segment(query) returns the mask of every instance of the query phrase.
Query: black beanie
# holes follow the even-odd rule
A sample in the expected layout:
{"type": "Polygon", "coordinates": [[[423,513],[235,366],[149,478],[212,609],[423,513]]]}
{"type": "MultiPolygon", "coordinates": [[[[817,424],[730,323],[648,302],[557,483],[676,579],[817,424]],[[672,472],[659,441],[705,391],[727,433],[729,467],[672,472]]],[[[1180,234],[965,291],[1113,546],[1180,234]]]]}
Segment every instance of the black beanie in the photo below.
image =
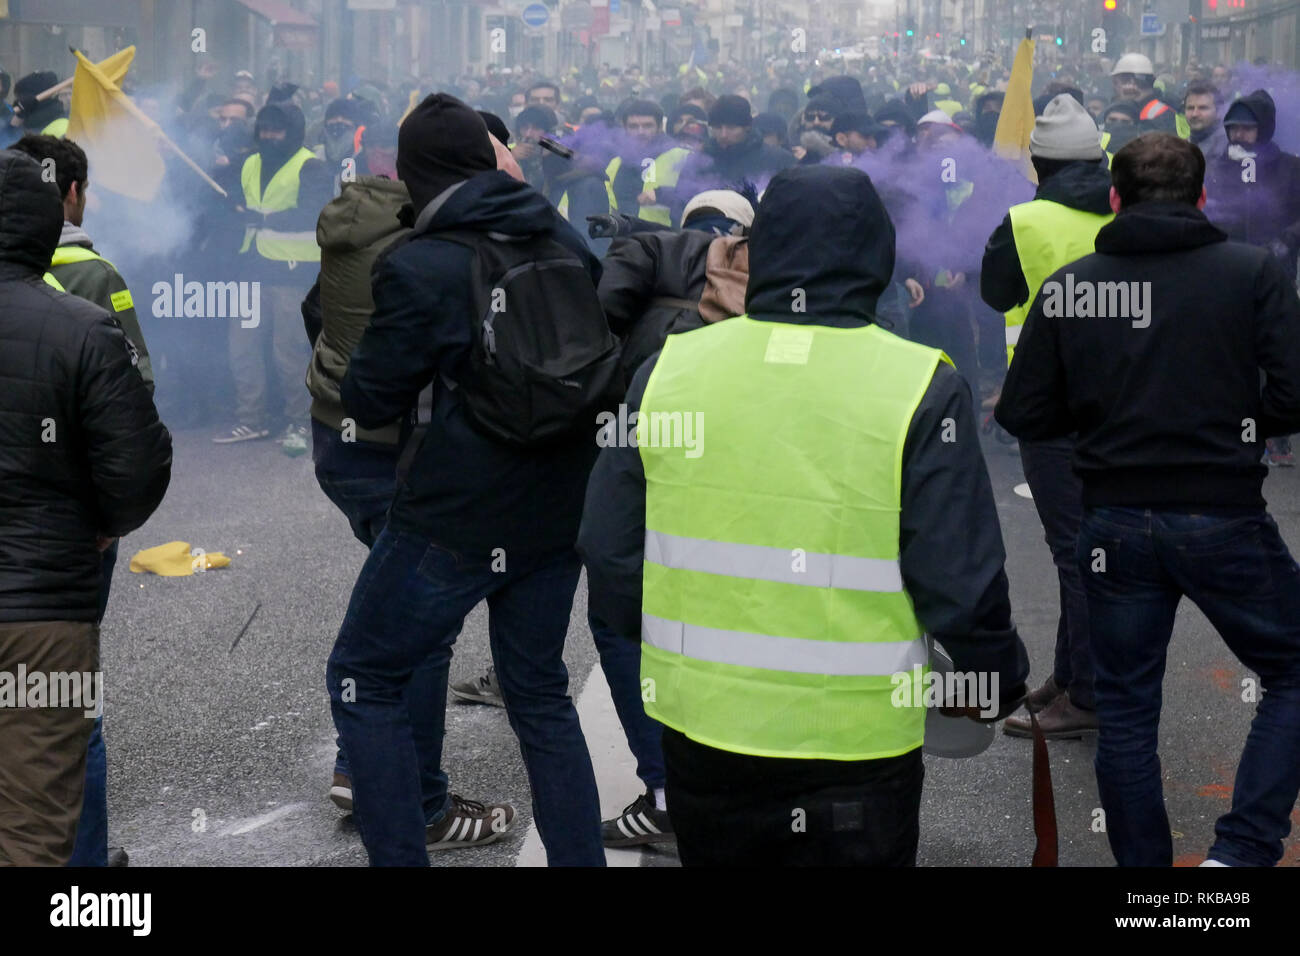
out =
{"type": "Polygon", "coordinates": [[[21,99],[35,96],[59,83],[59,78],[57,74],[51,71],[42,71],[29,74],[19,79],[14,88],[15,99],[21,99]]]}
{"type": "Polygon", "coordinates": [[[499,141],[504,145],[508,143],[510,139],[509,131],[503,120],[495,114],[487,111],[479,110],[478,113],[483,120],[489,132],[499,141]]]}
{"type": "Polygon", "coordinates": [[[435,198],[451,186],[483,172],[496,169],[496,157],[483,120],[472,108],[450,94],[438,93],[426,97],[406,118],[400,126],[396,166],[399,179],[407,185],[417,215],[435,198]]]}
{"type": "Polygon", "coordinates": [[[733,126],[748,127],[752,126],[752,116],[750,103],[739,95],[729,94],[718,98],[709,113],[709,126],[733,126]]]}

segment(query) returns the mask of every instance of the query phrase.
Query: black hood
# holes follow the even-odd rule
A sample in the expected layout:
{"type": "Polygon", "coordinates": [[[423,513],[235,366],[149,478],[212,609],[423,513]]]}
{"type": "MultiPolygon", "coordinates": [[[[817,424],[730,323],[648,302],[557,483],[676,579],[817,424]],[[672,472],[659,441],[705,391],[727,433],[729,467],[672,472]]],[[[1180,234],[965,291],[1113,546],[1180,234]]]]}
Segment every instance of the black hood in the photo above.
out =
{"type": "Polygon", "coordinates": [[[1103,161],[1081,161],[1070,162],[1039,185],[1034,198],[1053,201],[1077,210],[1104,215],[1110,213],[1109,195],[1111,184],[1110,174],[1103,161]]]}
{"type": "Polygon", "coordinates": [[[841,106],[838,112],[864,113],[869,112],[860,82],[852,76],[843,75],[832,77],[809,89],[808,96],[810,100],[819,95],[828,95],[838,100],[841,106]]]}
{"type": "Polygon", "coordinates": [[[43,180],[41,165],[30,156],[11,150],[0,150],[0,267],[7,276],[41,274],[47,269],[59,241],[63,225],[63,207],[57,184],[43,180]]]}
{"type": "Polygon", "coordinates": [[[291,155],[303,146],[305,135],[305,117],[299,108],[287,102],[268,103],[257,114],[254,130],[254,141],[259,139],[261,130],[265,127],[286,129],[286,135],[283,147],[277,150],[286,156],[291,155]]]}
{"type": "Polygon", "coordinates": [[[1207,219],[1201,211],[1189,204],[1172,202],[1146,202],[1123,208],[1113,221],[1102,228],[1098,234],[1095,246],[1097,253],[1120,255],[1169,253],[1195,248],[1217,242],[1227,241],[1227,235],[1207,219]]]}
{"type": "Polygon", "coordinates": [[[417,219],[417,227],[426,228],[420,218],[427,220],[427,231],[464,230],[501,233],[513,236],[537,235],[553,231],[559,219],[550,203],[532,187],[516,180],[500,170],[490,170],[473,176],[450,188],[428,204],[434,207],[431,218],[427,214],[417,219]]]}
{"type": "Polygon", "coordinates": [[[891,99],[881,106],[874,117],[877,123],[883,124],[887,121],[892,121],[905,130],[909,138],[915,134],[917,125],[915,117],[902,101],[895,99],[891,99]]]}
{"type": "Polygon", "coordinates": [[[1252,119],[1258,126],[1258,143],[1262,144],[1271,142],[1275,133],[1276,125],[1276,106],[1270,94],[1265,89],[1259,89],[1240,98],[1230,105],[1224,117],[1224,127],[1233,119],[1252,119]],[[1241,116],[1244,111],[1250,116],[1241,116]]]}
{"type": "Polygon", "coordinates": [[[891,221],[868,175],[854,168],[822,165],[793,167],[774,176],[759,206],[749,241],[749,277],[746,294],[746,310],[752,315],[785,322],[849,325],[871,322],[878,298],[889,284],[895,264],[895,231],[891,221]],[[796,289],[803,289],[804,312],[792,312],[796,289]]]}

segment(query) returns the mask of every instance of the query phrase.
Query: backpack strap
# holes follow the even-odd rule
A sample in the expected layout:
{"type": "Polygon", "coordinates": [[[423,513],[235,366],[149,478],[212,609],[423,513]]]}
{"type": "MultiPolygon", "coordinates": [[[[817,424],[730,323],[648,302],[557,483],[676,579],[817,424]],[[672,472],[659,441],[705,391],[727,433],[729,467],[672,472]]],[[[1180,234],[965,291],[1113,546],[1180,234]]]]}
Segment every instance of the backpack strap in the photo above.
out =
{"type": "MultiPolygon", "coordinates": [[[[396,468],[396,476],[400,485],[405,482],[415,455],[422,443],[431,422],[435,387],[438,379],[436,377],[420,392],[414,412],[414,427],[399,457],[396,468]]],[[[448,383],[450,388],[454,388],[454,384],[448,383]]]]}

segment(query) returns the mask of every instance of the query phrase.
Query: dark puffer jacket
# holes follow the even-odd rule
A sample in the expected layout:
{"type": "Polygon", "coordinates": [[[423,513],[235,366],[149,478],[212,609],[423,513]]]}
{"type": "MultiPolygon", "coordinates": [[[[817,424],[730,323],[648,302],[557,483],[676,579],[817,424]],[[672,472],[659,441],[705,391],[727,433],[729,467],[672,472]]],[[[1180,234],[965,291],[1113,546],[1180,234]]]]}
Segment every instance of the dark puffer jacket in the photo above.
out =
{"type": "Polygon", "coordinates": [[[40,164],[26,155],[0,150],[0,382],[0,553],[0,621],[96,620],[102,563],[95,536],[122,536],[142,525],[160,503],[170,480],[171,440],[132,361],[123,330],[107,311],[80,298],[55,291],[41,279],[59,239],[63,218],[57,187],[42,181],[40,164]]]}

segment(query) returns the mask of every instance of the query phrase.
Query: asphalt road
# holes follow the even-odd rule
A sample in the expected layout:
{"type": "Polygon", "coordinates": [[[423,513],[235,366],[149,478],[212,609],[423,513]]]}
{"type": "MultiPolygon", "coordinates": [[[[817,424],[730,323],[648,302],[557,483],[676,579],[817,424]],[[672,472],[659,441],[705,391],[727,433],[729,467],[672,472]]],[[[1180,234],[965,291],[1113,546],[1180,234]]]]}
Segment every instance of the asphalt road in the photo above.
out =
{"type": "MultiPolygon", "coordinates": [[[[334,742],[323,669],[366,551],[316,485],[309,455],[290,459],[271,441],[215,447],[207,431],[176,432],[174,473],[167,499],[148,524],[123,542],[102,638],[106,693],[105,735],[109,754],[110,844],[126,846],[134,865],[363,865],[366,855],[351,822],[327,801],[334,742]],[[230,556],[232,565],[181,579],[128,572],[130,554],[174,539],[230,556]]],[[[1236,763],[1254,708],[1241,700],[1242,668],[1194,606],[1181,607],[1165,680],[1161,743],[1166,795],[1179,863],[1199,863],[1212,841],[1214,821],[1228,806],[1236,763]]],[[[973,760],[928,759],[919,857],[922,865],[1027,865],[1032,851],[1029,743],[999,735],[988,752],[973,760]]],[[[528,788],[517,745],[501,709],[450,702],[444,758],[454,791],[472,799],[512,802],[520,812],[513,829],[498,845],[431,855],[438,866],[532,866],[544,861],[530,817],[528,788]]],[[[1015,448],[989,443],[985,448],[1005,537],[1015,619],[1030,651],[1035,685],[1049,673],[1058,610],[1056,577],[1032,502],[1012,491],[1023,479],[1015,448]]],[[[576,596],[566,657],[608,815],[635,797],[640,787],[605,689],[585,620],[585,583],[576,596]]],[[[1062,865],[1111,865],[1105,834],[1097,831],[1092,741],[1051,743],[1062,865]]],[[[1264,488],[1272,512],[1293,549],[1300,541],[1300,473],[1273,472],[1264,488]]],[[[467,621],[452,662],[452,681],[479,674],[488,663],[485,609],[480,606],[467,621]]],[[[675,865],[671,849],[609,851],[617,865],[675,865]]],[[[1292,836],[1283,864],[1300,864],[1300,843],[1292,836]]]]}

